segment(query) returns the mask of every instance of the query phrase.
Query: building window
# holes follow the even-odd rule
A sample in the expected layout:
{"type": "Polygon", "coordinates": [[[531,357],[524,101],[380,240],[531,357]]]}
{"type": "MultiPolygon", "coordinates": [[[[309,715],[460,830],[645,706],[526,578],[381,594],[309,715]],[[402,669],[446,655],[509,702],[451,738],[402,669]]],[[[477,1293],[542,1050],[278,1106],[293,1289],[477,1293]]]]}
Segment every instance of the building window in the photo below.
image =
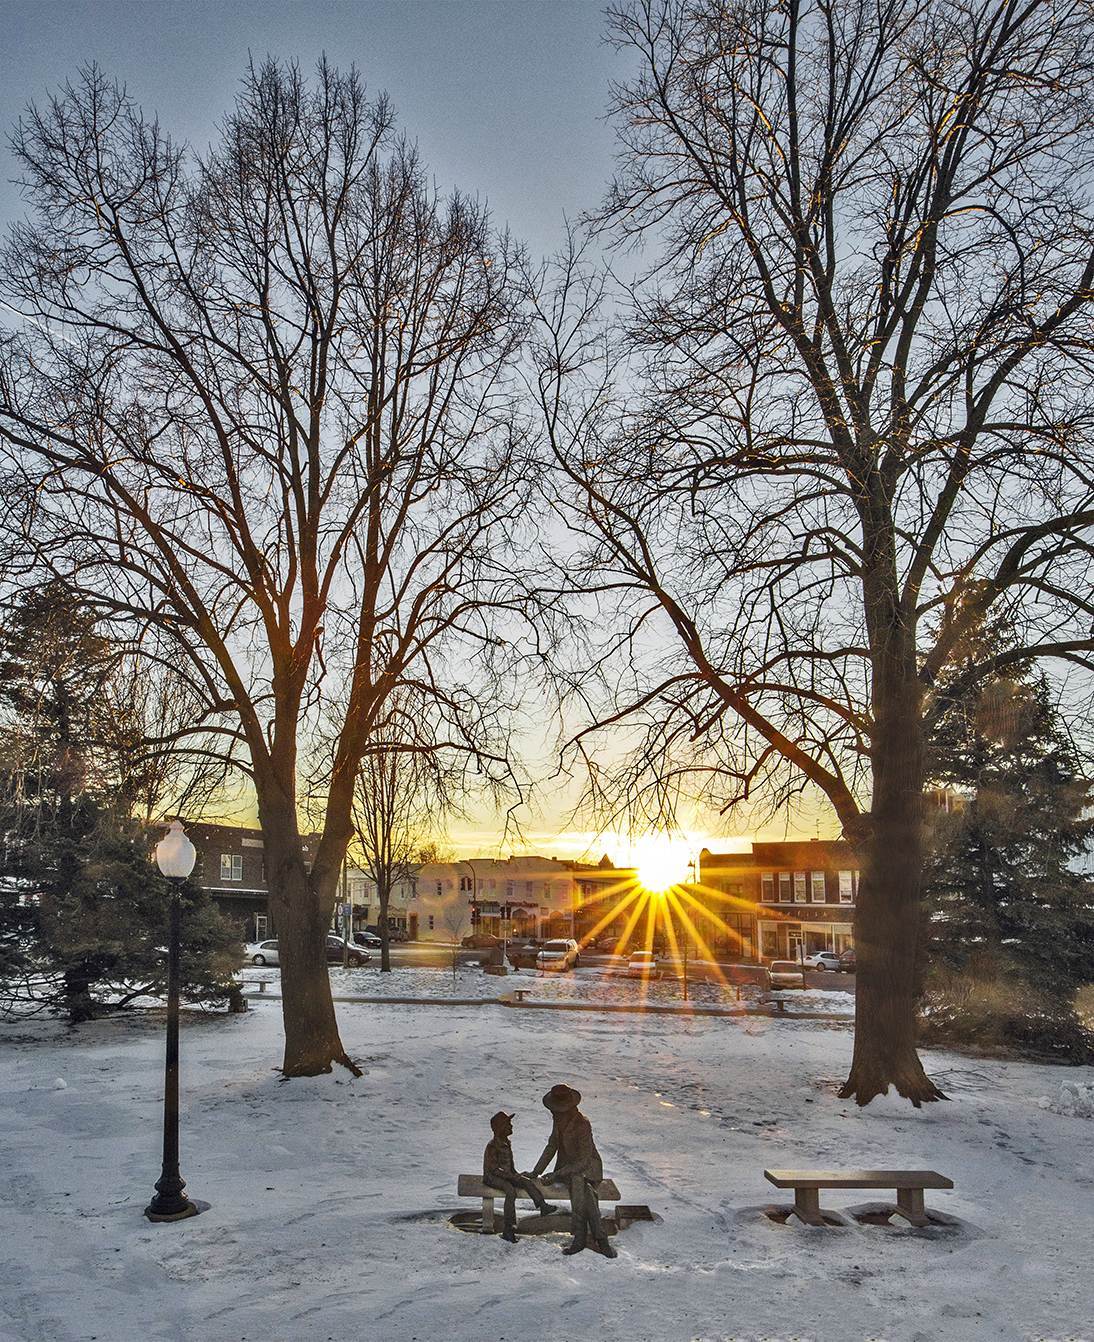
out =
{"type": "Polygon", "coordinates": [[[779,903],[787,903],[791,902],[791,873],[787,872],[780,872],[778,875],[779,897],[779,903]]]}
{"type": "Polygon", "coordinates": [[[839,871],[839,902],[842,904],[849,904],[853,903],[854,897],[854,892],[853,873],[850,871],[839,871]]]}
{"type": "Polygon", "coordinates": [[[775,903],[774,875],[771,873],[763,873],[761,876],[761,901],[767,903],[775,903]]]}
{"type": "Polygon", "coordinates": [[[813,871],[811,874],[811,899],[813,903],[826,903],[825,884],[825,873],[822,871],[813,871]]]}
{"type": "Polygon", "coordinates": [[[243,858],[241,854],[220,854],[220,876],[222,881],[242,881],[243,858]]]}
{"type": "Polygon", "coordinates": [[[807,887],[807,874],[804,872],[794,872],[794,903],[806,903],[808,900],[807,887]]]}

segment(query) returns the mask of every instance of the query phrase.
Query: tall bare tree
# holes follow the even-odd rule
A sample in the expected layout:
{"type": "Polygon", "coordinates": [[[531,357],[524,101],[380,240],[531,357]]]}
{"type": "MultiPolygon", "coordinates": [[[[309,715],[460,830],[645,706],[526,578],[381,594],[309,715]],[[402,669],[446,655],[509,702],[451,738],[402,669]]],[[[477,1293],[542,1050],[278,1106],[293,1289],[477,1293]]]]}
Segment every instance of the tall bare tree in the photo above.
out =
{"type": "Polygon", "coordinates": [[[509,365],[522,333],[512,245],[492,230],[486,209],[461,194],[439,197],[409,144],[396,137],[386,98],[367,98],[357,73],[339,74],[323,61],[310,84],[295,67],[270,62],[250,70],[212,148],[202,156],[178,145],[94,67],[21,122],[13,141],[32,215],[12,231],[0,268],[2,299],[20,315],[0,342],[0,440],[10,516],[21,516],[36,557],[122,626],[154,628],[203,695],[194,737],[244,746],[258,805],[283,966],[286,1075],[353,1067],[339,1039],[323,949],[352,823],[352,798],[361,757],[391,693],[408,680],[439,687],[452,666],[469,689],[500,654],[489,618],[510,572],[500,555],[515,524],[527,471],[517,459],[509,365]],[[307,725],[324,717],[331,692],[340,704],[314,863],[305,865],[298,816],[298,761],[307,725]],[[325,647],[351,647],[347,675],[326,677],[325,647]]]}
{"type": "Polygon", "coordinates": [[[627,728],[632,750],[620,767],[593,775],[600,806],[668,817],[683,793],[726,807],[761,794],[783,801],[806,788],[824,795],[863,857],[855,926],[859,966],[854,1060],[842,1093],[864,1104],[891,1084],[916,1104],[941,1097],[917,1058],[915,1004],[924,822],[924,753],[939,714],[937,680],[967,654],[987,618],[1005,608],[1021,646],[997,650],[965,668],[968,682],[1033,658],[1066,659],[1088,673],[1092,664],[1091,547],[1094,501],[1092,125],[1092,12],[1089,3],[992,0],[641,0],[611,13],[613,38],[636,59],[640,73],[614,93],[623,167],[599,223],[622,243],[650,242],[656,257],[631,289],[628,343],[607,346],[595,323],[599,284],[573,249],[562,260],[557,284],[542,300],[537,384],[560,471],[560,503],[573,529],[564,585],[586,614],[586,642],[567,685],[595,704],[594,728],[627,728]]]}
{"type": "Polygon", "coordinates": [[[488,758],[485,748],[493,735],[480,716],[476,735],[451,738],[445,721],[437,698],[405,687],[389,701],[384,721],[374,733],[359,768],[353,808],[356,849],[360,862],[377,887],[382,973],[390,970],[389,906],[392,893],[399,884],[409,885],[419,864],[435,860],[436,840],[448,816],[460,813],[475,781],[468,775],[475,770],[501,784],[506,778],[504,745],[501,752],[488,758]]]}

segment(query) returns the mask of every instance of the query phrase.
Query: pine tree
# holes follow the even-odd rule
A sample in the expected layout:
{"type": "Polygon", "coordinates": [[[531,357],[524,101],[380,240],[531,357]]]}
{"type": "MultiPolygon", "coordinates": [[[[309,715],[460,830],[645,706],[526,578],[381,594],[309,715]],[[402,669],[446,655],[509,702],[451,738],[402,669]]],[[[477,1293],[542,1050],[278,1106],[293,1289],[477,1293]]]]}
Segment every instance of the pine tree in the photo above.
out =
{"type": "MultiPolygon", "coordinates": [[[[0,704],[5,710],[0,789],[0,982],[23,984],[25,996],[64,1012],[74,1023],[162,988],[168,909],[166,884],[148,857],[156,835],[135,822],[125,782],[133,776],[110,743],[133,738],[116,721],[118,698],[110,689],[120,661],[109,639],[99,633],[94,616],[61,585],[51,584],[26,595],[8,615],[0,660],[0,704]]],[[[193,886],[184,891],[184,991],[206,1001],[234,996],[230,974],[238,960],[238,942],[231,927],[193,886]]]]}
{"type": "Polygon", "coordinates": [[[1094,840],[1093,790],[1044,678],[1024,665],[952,697],[934,742],[933,782],[965,802],[936,816],[933,859],[928,869],[924,1015],[926,1035],[1029,1047],[1075,1061],[1094,1059],[1094,1023],[1077,1008],[1094,959],[1094,886],[1081,868],[1094,840]]]}

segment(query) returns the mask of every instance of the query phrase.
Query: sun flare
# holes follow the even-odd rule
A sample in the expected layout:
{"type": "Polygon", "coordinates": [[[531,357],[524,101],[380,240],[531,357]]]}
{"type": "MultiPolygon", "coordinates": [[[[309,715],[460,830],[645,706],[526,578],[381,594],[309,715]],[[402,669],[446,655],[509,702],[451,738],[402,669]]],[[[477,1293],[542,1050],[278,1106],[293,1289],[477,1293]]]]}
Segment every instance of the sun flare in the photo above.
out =
{"type": "Polygon", "coordinates": [[[638,879],[642,886],[652,893],[661,894],[686,881],[689,874],[689,848],[685,841],[671,838],[665,835],[649,835],[636,844],[636,864],[638,879]]]}

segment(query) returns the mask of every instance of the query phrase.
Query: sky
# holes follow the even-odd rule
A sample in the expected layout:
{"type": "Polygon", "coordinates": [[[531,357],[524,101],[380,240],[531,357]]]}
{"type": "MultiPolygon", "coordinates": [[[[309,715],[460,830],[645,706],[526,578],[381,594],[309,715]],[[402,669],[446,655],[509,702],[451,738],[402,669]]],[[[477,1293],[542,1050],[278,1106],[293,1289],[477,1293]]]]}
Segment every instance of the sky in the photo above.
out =
{"type": "Polygon", "coordinates": [[[604,44],[602,5],[596,0],[321,0],[289,4],[281,0],[143,0],[84,0],[0,0],[0,222],[22,213],[7,136],[26,105],[56,88],[83,64],[93,61],[122,81],[146,108],[154,108],[171,132],[203,148],[232,99],[249,56],[292,58],[309,70],[323,51],[339,66],[357,65],[371,90],[389,92],[403,128],[417,143],[441,186],[458,185],[488,200],[498,222],[507,222],[537,255],[554,250],[562,240],[564,218],[597,205],[612,174],[613,133],[604,120],[610,76],[621,73],[623,59],[604,44]]]}
{"type": "MultiPolygon", "coordinates": [[[[288,4],[281,0],[83,0],[0,0],[0,228],[23,213],[8,136],[27,104],[47,96],[91,61],[122,83],[176,137],[204,149],[233,98],[249,57],[278,56],[310,69],[323,52],[338,66],[358,65],[371,92],[385,90],[443,190],[456,185],[488,201],[498,225],[508,224],[536,257],[550,254],[563,242],[565,222],[598,205],[613,173],[614,134],[605,117],[611,79],[625,77],[628,59],[604,43],[605,20],[600,0],[323,0],[288,4]]],[[[597,857],[606,849],[618,862],[627,860],[627,840],[571,827],[566,812],[574,793],[547,790],[526,820],[523,838],[502,837],[500,816],[482,815],[451,829],[450,844],[459,856],[494,850],[597,857]]],[[[684,841],[693,854],[708,841],[717,847],[699,819],[684,841]]],[[[825,815],[816,832],[836,832],[825,815]]],[[[249,807],[237,818],[254,823],[249,807]]]]}

